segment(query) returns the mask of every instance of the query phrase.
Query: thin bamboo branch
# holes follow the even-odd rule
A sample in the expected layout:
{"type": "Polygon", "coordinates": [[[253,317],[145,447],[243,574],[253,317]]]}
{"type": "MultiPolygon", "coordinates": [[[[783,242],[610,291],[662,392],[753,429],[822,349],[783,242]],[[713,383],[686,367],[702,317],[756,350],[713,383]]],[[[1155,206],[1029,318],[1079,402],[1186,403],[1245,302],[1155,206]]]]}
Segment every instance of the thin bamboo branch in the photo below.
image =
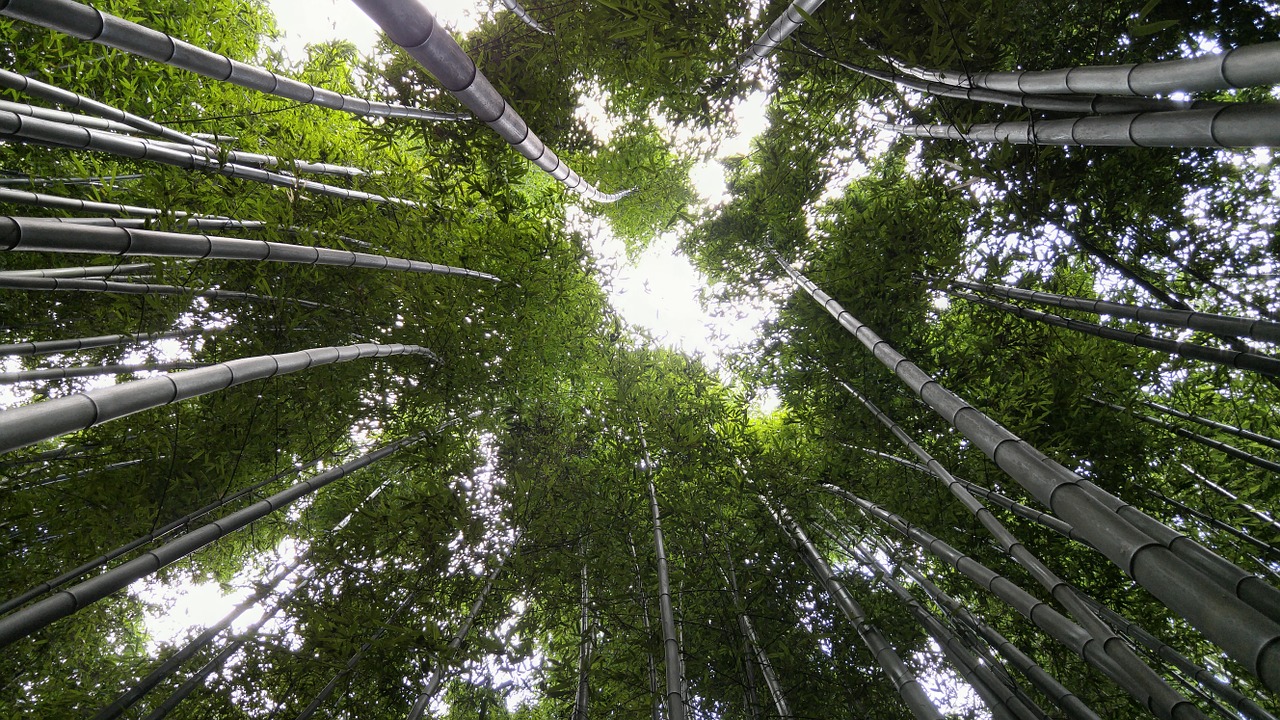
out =
{"type": "Polygon", "coordinates": [[[548,34],[552,34],[546,29],[542,26],[533,18],[529,14],[520,4],[517,0],[502,0],[503,4],[524,23],[531,28],[541,33],[548,34]]]}
{"type": "Polygon", "coordinates": [[[1260,522],[1266,525],[1274,532],[1280,532],[1280,524],[1270,514],[1259,509],[1248,503],[1242,501],[1239,496],[1214,482],[1184,463],[1180,463],[1181,467],[1200,482],[1239,507],[1260,522]]]}
{"type": "Polygon", "coordinates": [[[792,716],[781,684],[769,657],[746,613],[739,592],[732,554],[729,558],[727,579],[734,598],[734,605],[740,627],[751,654],[759,666],[772,699],[778,716],[782,720],[791,720],[792,716]]]}
{"type": "MultiPolygon", "coordinates": [[[[658,579],[658,598],[664,650],[664,664],[666,679],[666,704],[668,720],[685,720],[686,715],[683,688],[681,648],[677,634],[671,598],[670,581],[656,489],[650,471],[652,465],[646,446],[643,451],[651,517],[654,529],[655,555],[658,579]]],[[[641,443],[644,448],[644,441],[641,432],[641,443]]]]}
{"type": "MultiPolygon", "coordinates": [[[[150,575],[219,539],[279,510],[333,482],[421,440],[427,433],[421,433],[412,437],[390,443],[375,451],[314,476],[255,504],[203,526],[91,579],[79,583],[0,619],[0,647],[5,647],[122,589],[137,580],[150,575]]],[[[196,370],[189,373],[199,373],[205,370],[196,370]]]]}
{"type": "Polygon", "coordinates": [[[285,77],[271,71],[237,61],[72,0],[0,0],[0,14],[28,22],[81,39],[110,47],[220,81],[303,103],[364,116],[402,118],[433,121],[466,120],[466,115],[435,112],[363,99],[338,93],[285,77]]]}
{"type": "Polygon", "coordinates": [[[603,193],[584,180],[557,156],[529,127],[519,114],[497,91],[444,27],[439,25],[430,11],[418,1],[402,2],[395,0],[355,0],[356,4],[398,45],[423,66],[446,90],[507,142],[518,152],[567,188],[594,202],[611,203],[629,194],[631,190],[610,194],[603,193]]]}
{"type": "Polygon", "coordinates": [[[1093,403],[1131,416],[1142,421],[1168,431],[1178,436],[1216,450],[1224,454],[1268,471],[1280,473],[1280,464],[1255,455],[1227,443],[1196,433],[1164,420],[1131,410],[1120,405],[1092,398],[1087,399],[1093,403]]]}
{"type": "Polygon", "coordinates": [[[1211,515],[1144,486],[1138,486],[1148,495],[1198,519],[1203,523],[1214,529],[1224,532],[1253,545],[1267,556],[1271,562],[1280,562],[1280,549],[1237,528],[1222,521],[1211,515]]]}
{"type": "Polygon", "coordinates": [[[121,264],[97,266],[87,266],[22,270],[0,271],[0,277],[32,277],[55,278],[75,278],[125,276],[149,273],[155,268],[147,262],[137,264],[121,264]]]}
{"type": "Polygon", "coordinates": [[[207,289],[140,282],[122,282],[92,278],[74,279],[27,277],[0,277],[0,289],[38,291],[72,291],[135,295],[151,295],[197,297],[212,300],[241,300],[259,302],[285,302],[311,308],[326,307],[321,304],[310,301],[213,288],[207,289]]]}
{"type": "Polygon", "coordinates": [[[1148,407],[1184,420],[1191,421],[1268,447],[1273,449],[1280,450],[1280,440],[1235,426],[1223,423],[1204,417],[1187,413],[1177,409],[1149,401],[1139,401],[1144,405],[1148,407]]]}

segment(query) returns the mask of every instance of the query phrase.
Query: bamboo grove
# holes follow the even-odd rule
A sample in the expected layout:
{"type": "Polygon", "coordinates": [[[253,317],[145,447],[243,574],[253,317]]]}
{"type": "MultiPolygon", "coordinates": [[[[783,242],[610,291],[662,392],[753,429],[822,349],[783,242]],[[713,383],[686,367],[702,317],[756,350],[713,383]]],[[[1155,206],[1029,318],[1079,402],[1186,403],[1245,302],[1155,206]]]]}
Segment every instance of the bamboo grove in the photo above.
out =
{"type": "Polygon", "coordinates": [[[504,0],[456,35],[417,0],[356,0],[385,33],[371,58],[344,41],[309,46],[303,59],[276,50],[280,27],[261,0],[0,0],[0,716],[116,718],[723,718],[1272,719],[1280,710],[1280,420],[1280,313],[1275,259],[1280,218],[1280,20],[1266,1],[1015,3],[978,0],[708,2],[504,0]],[[601,242],[625,242],[633,256],[671,236],[707,279],[706,302],[718,314],[749,302],[771,308],[751,342],[722,350],[718,365],[662,346],[611,307],[601,242]],[[746,153],[721,161],[729,192],[718,202],[700,198],[690,174],[732,130],[744,101],[763,95],[768,126],[746,153]],[[176,597],[208,584],[235,596],[221,616],[167,633],[176,597]],[[600,101],[603,117],[579,113],[584,97],[600,101]]]}

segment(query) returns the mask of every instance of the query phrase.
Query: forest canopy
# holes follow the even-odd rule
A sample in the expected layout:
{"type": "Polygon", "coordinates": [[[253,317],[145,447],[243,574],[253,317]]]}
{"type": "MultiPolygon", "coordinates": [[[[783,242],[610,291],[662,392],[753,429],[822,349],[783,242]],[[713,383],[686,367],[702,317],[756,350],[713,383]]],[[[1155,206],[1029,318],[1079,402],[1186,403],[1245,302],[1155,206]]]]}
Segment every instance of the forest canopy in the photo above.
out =
{"type": "Polygon", "coordinates": [[[1280,246],[1280,11],[1268,0],[1026,2],[502,0],[456,39],[409,0],[358,0],[387,33],[370,56],[346,41],[309,45],[305,57],[286,57],[265,0],[0,0],[0,683],[0,717],[385,718],[1072,718],[1271,718],[1280,711],[1280,418],[1280,303],[1276,259],[1280,246]],[[719,367],[659,342],[612,306],[603,244],[623,243],[632,255],[670,238],[705,277],[709,313],[768,308],[751,342],[723,350],[719,367]],[[704,202],[690,176],[735,130],[735,107],[763,93],[767,126],[746,152],[723,159],[727,199],[704,202]],[[151,619],[174,614],[173,598],[209,581],[240,600],[222,620],[163,637],[151,619]]]}

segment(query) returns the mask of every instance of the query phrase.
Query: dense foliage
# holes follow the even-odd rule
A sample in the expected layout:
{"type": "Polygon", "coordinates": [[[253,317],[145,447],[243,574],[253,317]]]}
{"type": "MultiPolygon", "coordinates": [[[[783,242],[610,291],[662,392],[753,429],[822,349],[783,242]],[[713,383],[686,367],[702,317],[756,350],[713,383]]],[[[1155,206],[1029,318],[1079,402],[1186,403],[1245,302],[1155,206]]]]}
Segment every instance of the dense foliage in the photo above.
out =
{"type": "MultiPolygon", "coordinates": [[[[902,92],[833,62],[975,70],[1127,63],[1276,40],[1280,27],[1274,4],[1260,1],[1048,3],[905,0],[875,4],[829,2],[767,63],[740,77],[734,58],[788,3],[531,0],[523,6],[552,33],[542,35],[505,10],[488,15],[461,44],[543,139],[600,188],[637,190],[615,205],[583,207],[481,124],[361,119],[243,90],[11,20],[0,20],[2,65],[186,131],[233,136],[235,149],[361,168],[369,174],[322,181],[421,203],[419,207],[351,201],[106,155],[13,143],[0,145],[5,183],[39,192],[165,209],[148,227],[186,230],[176,211],[267,222],[263,229],[208,232],[418,259],[492,273],[499,284],[458,277],[257,262],[146,258],[150,283],[255,293],[259,300],[0,290],[0,343],[191,328],[182,339],[4,360],[3,370],[185,360],[200,363],[362,342],[422,344],[438,355],[361,360],[258,381],[125,418],[0,456],[0,596],[6,598],[237,491],[277,477],[191,524],[200,525],[292,484],[304,462],[331,467],[384,443],[425,431],[426,439],[220,541],[136,585],[9,646],[0,656],[0,716],[87,717],[126,690],[199,631],[155,643],[143,620],[169,588],[212,578],[229,589],[251,587],[300,555],[296,576],[261,602],[276,619],[219,637],[128,711],[142,718],[236,636],[245,642],[173,711],[175,717],[294,718],[336,678],[320,717],[401,718],[434,671],[447,677],[431,708],[445,718],[569,718],[585,682],[591,716],[646,717],[665,696],[650,482],[661,510],[689,712],[696,717],[761,718],[779,715],[741,621],[747,617],[796,717],[909,718],[895,690],[767,509],[783,506],[802,523],[896,651],[952,716],[989,717],[905,607],[818,527],[875,547],[888,568],[912,562],[1106,717],[1146,717],[1146,709],[990,594],[819,486],[832,484],[888,508],[1047,599],[936,480],[888,457],[909,454],[838,381],[871,398],[956,475],[1034,504],[986,458],[920,403],[782,271],[789,262],[945,385],[1058,461],[1274,583],[1280,569],[1275,448],[1166,414],[1154,402],[1272,438],[1280,436],[1275,379],[1047,326],[946,294],[948,280],[973,279],[1071,295],[1253,317],[1274,317],[1279,175],[1272,152],[1035,147],[896,140],[864,119],[969,124],[1028,112],[902,92]],[[592,249],[604,232],[639,251],[668,231],[714,284],[713,303],[768,299],[777,309],[755,341],[727,356],[722,372],[650,342],[611,308],[592,249]],[[746,155],[725,160],[730,198],[718,207],[699,206],[687,172],[731,124],[734,104],[761,87],[770,93],[767,130],[746,155]],[[601,99],[616,130],[607,137],[575,113],[583,95],[601,99]],[[465,641],[449,646],[490,573],[502,565],[465,641]],[[1189,432],[1243,449],[1262,465],[1187,438],[1189,432]],[[766,414],[751,400],[771,391],[782,405],[766,414]]],[[[448,111],[458,107],[411,59],[387,45],[371,60],[344,43],[315,46],[294,63],[270,49],[275,21],[258,0],[104,0],[93,5],[211,49],[335,90],[448,111]]],[[[1068,580],[1276,711],[1259,682],[1089,548],[999,510],[1022,541],[1068,580]]],[[[109,378],[14,383],[3,399],[13,405],[66,396],[109,378]]],[[[4,252],[3,271],[117,263],[110,257],[4,252]]],[[[1104,324],[1219,347],[1234,347],[1212,334],[1109,319],[1104,324]]],[[[1254,88],[1203,99],[1276,102],[1276,89],[1254,88]]],[[[63,216],[65,212],[4,204],[12,216],[63,216]]],[[[1062,718],[1049,698],[1023,683],[1027,696],[1062,718]]],[[[1178,688],[1181,676],[1155,658],[1151,665],[1178,688]]],[[[1092,323],[1095,314],[1047,309],[1092,323]]]]}

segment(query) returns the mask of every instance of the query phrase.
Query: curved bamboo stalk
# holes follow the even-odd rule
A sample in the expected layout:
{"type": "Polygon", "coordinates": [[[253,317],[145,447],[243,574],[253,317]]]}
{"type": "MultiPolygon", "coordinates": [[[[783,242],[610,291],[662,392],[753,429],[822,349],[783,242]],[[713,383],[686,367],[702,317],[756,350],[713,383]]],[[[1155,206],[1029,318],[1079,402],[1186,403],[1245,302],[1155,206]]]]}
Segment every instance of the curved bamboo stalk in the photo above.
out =
{"type": "Polygon", "coordinates": [[[869,619],[861,606],[834,575],[826,561],[813,545],[804,531],[783,506],[773,507],[762,497],[762,501],[780,525],[790,542],[813,572],[821,585],[853,626],[858,634],[912,713],[919,720],[942,720],[942,714],[924,692],[917,679],[869,619]]]}
{"type": "Polygon", "coordinates": [[[503,5],[520,19],[524,23],[531,28],[541,33],[548,34],[552,34],[542,26],[533,18],[528,13],[520,4],[517,0],[502,0],[503,5]]]}
{"type": "Polygon", "coordinates": [[[96,366],[67,367],[38,369],[8,372],[0,372],[0,385],[38,381],[59,380],[107,375],[118,375],[145,372],[163,372],[194,369],[208,366],[202,362],[171,362],[130,364],[116,364],[96,366]]]}
{"type": "Polygon", "coordinates": [[[874,127],[908,137],[957,140],[975,142],[1038,145],[1123,147],[1183,147],[1244,148],[1280,146],[1280,108],[1270,105],[1235,104],[1220,108],[1164,112],[1131,113],[1052,120],[1015,121],[971,125],[967,130],[943,124],[905,125],[869,120],[874,127]]]}
{"type": "Polygon", "coordinates": [[[364,99],[338,93],[285,77],[271,71],[237,61],[72,0],[0,0],[0,14],[28,22],[81,39],[110,47],[220,81],[303,103],[364,116],[402,118],[435,121],[464,120],[466,115],[429,111],[364,99]]]}
{"type": "Polygon", "coordinates": [[[748,69],[774,52],[778,45],[804,23],[806,15],[812,15],[823,4],[824,0],[795,0],[751,45],[736,61],[738,72],[748,69]]]}
{"type": "Polygon", "coordinates": [[[5,69],[0,69],[0,86],[63,106],[83,111],[88,114],[130,127],[151,135],[197,147],[214,147],[208,140],[197,138],[166,127],[160,124],[87,97],[5,69]]]}
{"type": "Polygon", "coordinates": [[[74,291],[137,295],[155,295],[196,297],[213,300],[241,300],[259,302],[285,302],[311,308],[326,307],[319,303],[291,298],[285,298],[231,290],[193,288],[144,282],[122,282],[92,278],[74,279],[27,277],[0,277],[0,289],[47,291],[74,291]]]}
{"type": "Polygon", "coordinates": [[[295,352],[238,359],[204,368],[126,383],[0,411],[0,453],[90,427],[140,411],[203,395],[254,380],[269,378],[314,367],[365,358],[404,355],[423,355],[438,361],[431,351],[416,345],[367,343],[340,347],[327,347],[295,352]]]}
{"type": "Polygon", "coordinates": [[[226,630],[243,614],[261,602],[301,566],[310,553],[304,552],[282,569],[259,585],[257,589],[216,622],[208,627],[167,658],[143,678],[94,715],[93,720],[113,720],[121,715],[177,670],[187,661],[210,644],[214,638],[226,630]]]}
{"type": "Polygon", "coordinates": [[[70,224],[48,219],[0,216],[0,251],[29,251],[100,254],[122,256],[176,257],[182,258],[267,261],[461,276],[499,282],[496,276],[467,269],[433,263],[367,253],[237,238],[226,238],[201,234],[176,233],[115,227],[70,224]]]}
{"type": "MultiPolygon", "coordinates": [[[[446,652],[451,655],[460,649],[480,613],[496,579],[502,570],[514,547],[499,558],[499,562],[488,575],[484,586],[474,602],[468,615],[461,623],[447,645],[446,652]]],[[[443,679],[446,658],[437,658],[436,666],[433,670],[423,691],[418,695],[409,711],[408,720],[420,720],[430,699],[436,694],[443,679]]]]}
{"type": "Polygon", "coordinates": [[[1184,536],[1133,509],[1122,516],[1120,509],[1130,507],[1046,456],[944,387],[897,351],[796,270],[776,258],[792,279],[902,381],[931,409],[972,442],[1029,493],[1061,519],[1075,527],[1090,544],[1173,611],[1183,617],[1258,677],[1268,689],[1280,690],[1280,623],[1250,604],[1252,590],[1226,584],[1187,559],[1186,552],[1202,552],[1229,564],[1184,536]]]}
{"type": "Polygon", "coordinates": [[[323,456],[274,475],[228,495],[174,520],[157,529],[126,544],[113,549],[69,571],[33,587],[0,605],[0,614],[6,613],[31,601],[48,592],[79,578],[117,558],[167,535],[180,528],[188,527],[192,521],[226,506],[271,484],[288,475],[299,473],[312,468],[327,460],[331,456],[323,456]]]}
{"type": "MultiPolygon", "coordinates": [[[[1268,471],[1280,473],[1280,464],[1263,458],[1221,441],[1196,433],[1164,420],[1134,411],[1117,404],[1103,401],[1091,397],[1087,399],[1093,403],[1131,416],[1142,421],[1168,431],[1178,436],[1216,450],[1224,454],[1268,471]]],[[[1207,479],[1198,478],[1207,484],[1213,485],[1207,479]]],[[[1273,522],[1269,518],[1266,522],[1273,522]]]]}
{"type": "Polygon", "coordinates": [[[23,270],[0,271],[0,277],[76,278],[124,276],[148,273],[155,268],[146,262],[138,264],[122,264],[98,266],[88,266],[23,270]]]}
{"type": "Polygon", "coordinates": [[[1031,94],[1096,94],[1129,96],[1144,95],[1165,95],[1177,92],[1208,92],[1280,84],[1280,42],[1270,42],[1184,59],[1109,66],[1087,66],[1040,71],[985,71],[969,75],[952,71],[933,72],[942,82],[1001,91],[1031,94]]]}
{"type": "Polygon", "coordinates": [[[1064,711],[1073,720],[1102,720],[1091,708],[1009,640],[971,613],[964,605],[941,590],[925,575],[908,562],[900,562],[899,567],[941,607],[962,621],[1002,655],[1025,677],[1064,711]]]}
{"type": "Polygon", "coordinates": [[[1018,718],[1022,720],[1048,720],[1043,710],[1002,681],[991,667],[983,663],[979,653],[967,646],[955,632],[929,611],[880,564],[855,544],[847,543],[826,527],[815,523],[816,527],[849,557],[855,560],[872,574],[873,579],[883,584],[898,601],[904,605],[929,636],[937,643],[958,673],[979,695],[997,720],[1001,718],[1018,718]]]}
{"type": "Polygon", "coordinates": [[[1268,447],[1273,449],[1280,450],[1280,440],[1235,426],[1223,423],[1204,417],[1192,414],[1150,401],[1139,401],[1145,406],[1175,417],[1200,424],[1268,447]]]}
{"type": "Polygon", "coordinates": [[[1129,675],[1142,690],[1146,697],[1136,697],[1158,716],[1169,720],[1180,717],[1202,718],[1200,711],[1170,686],[1151,668],[1140,660],[1128,645],[1079,598],[1073,588],[1034,554],[936,460],[896,423],[869,400],[843,381],[839,384],[853,396],[927,467],[932,475],[970,512],[996,541],[1001,550],[1027,571],[1029,575],[1069,612],[1072,618],[1092,637],[1102,644],[1103,651],[1118,668],[1129,675]]]}
{"type": "Polygon", "coordinates": [[[1252,371],[1273,377],[1280,376],[1280,360],[1256,353],[1222,349],[1118,329],[1033,310],[964,292],[945,290],[948,295],[1000,310],[1020,318],[1032,320],[1084,334],[1124,342],[1128,344],[1180,356],[1252,371]]]}
{"type": "Polygon", "coordinates": [[[1211,107],[1221,107],[1222,103],[1202,101],[1183,101],[1166,98],[1120,98],[1094,94],[1089,96],[1071,95],[1031,95],[1023,93],[998,91],[932,81],[894,72],[885,72],[840,60],[827,54],[798,38],[797,42],[812,53],[843,68],[877,80],[936,96],[1007,105],[1032,110],[1086,114],[1106,114],[1180,110],[1211,107]]]}
{"type": "Polygon", "coordinates": [[[1245,337],[1267,342],[1280,342],[1280,323],[1264,320],[1182,310],[1156,308],[1083,298],[1011,287],[958,280],[947,283],[950,287],[958,287],[1014,300],[1022,300],[1039,304],[1080,310],[1094,314],[1115,316],[1143,322],[1202,331],[1218,335],[1245,337]]]}
{"type": "Polygon", "coordinates": [[[181,150],[159,145],[145,139],[108,133],[96,130],[57,123],[0,111],[0,137],[75,150],[91,150],[138,160],[147,160],[188,170],[200,169],[216,172],[231,177],[277,186],[309,191],[328,196],[344,199],[396,204],[418,208],[422,205],[414,201],[364,192],[303,179],[290,175],[268,171],[261,168],[220,161],[189,150],[181,150]]]}
{"type": "Polygon", "coordinates": [[[125,587],[135,581],[150,575],[217,540],[279,510],[337,480],[421,440],[426,432],[393,442],[363,456],[314,476],[255,504],[196,529],[137,558],[28,606],[0,619],[0,647],[5,647],[125,587]]]}
{"type": "Polygon", "coordinates": [[[567,188],[593,201],[609,204],[629,194],[631,190],[610,194],[603,193],[584,180],[557,156],[528,126],[518,113],[495,89],[444,27],[439,25],[430,11],[417,0],[355,0],[356,4],[399,46],[422,65],[446,90],[507,142],[518,152],[567,188]]]}

